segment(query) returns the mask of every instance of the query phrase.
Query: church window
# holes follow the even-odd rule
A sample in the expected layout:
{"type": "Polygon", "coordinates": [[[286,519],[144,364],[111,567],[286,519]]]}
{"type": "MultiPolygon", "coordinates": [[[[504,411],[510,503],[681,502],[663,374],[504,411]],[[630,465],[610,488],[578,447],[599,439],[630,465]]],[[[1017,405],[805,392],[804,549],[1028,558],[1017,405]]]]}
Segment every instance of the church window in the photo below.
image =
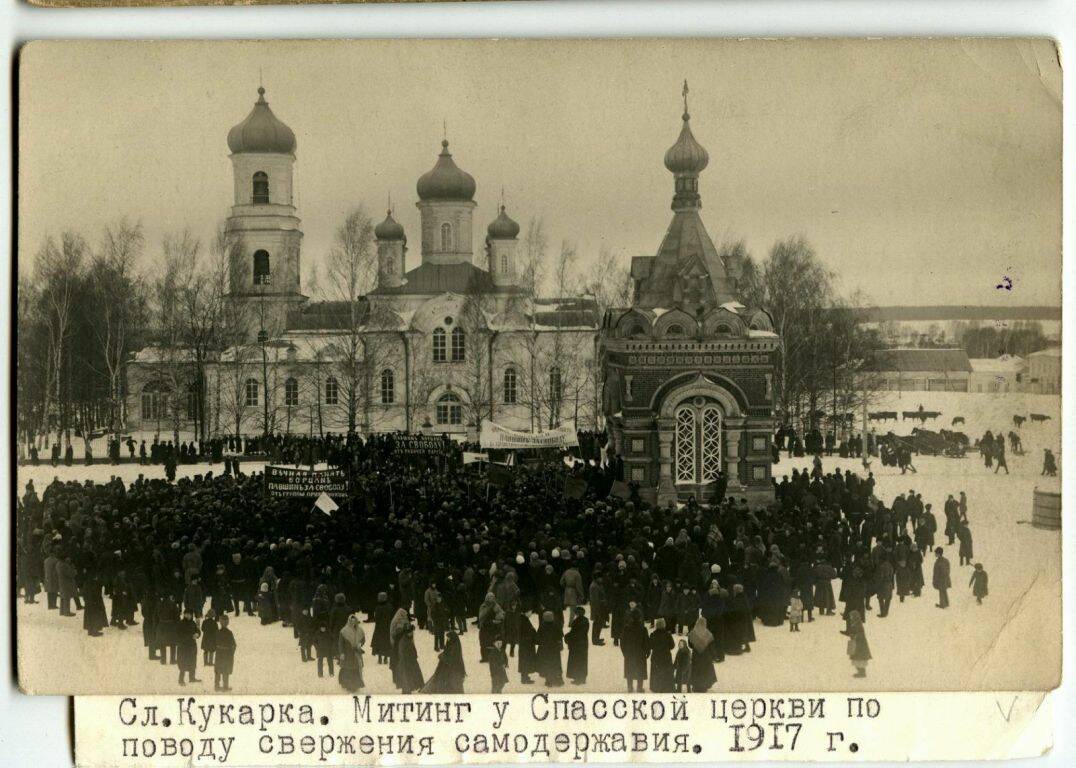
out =
{"type": "Polygon", "coordinates": [[[506,404],[515,404],[517,401],[517,372],[513,367],[509,367],[504,371],[503,394],[503,399],[506,404]]]}
{"type": "Polygon", "coordinates": [[[562,386],[561,372],[559,368],[554,366],[550,371],[550,396],[551,402],[555,404],[561,402],[563,393],[562,386]]]}
{"type": "Polygon", "coordinates": [[[270,200],[269,195],[269,181],[268,176],[265,172],[259,171],[253,175],[252,186],[252,202],[256,205],[262,205],[269,204],[270,200]]]}
{"type": "Polygon", "coordinates": [[[452,225],[446,222],[441,224],[441,251],[449,251],[453,250],[452,225]]]}
{"type": "Polygon", "coordinates": [[[670,325],[666,331],[666,337],[684,337],[684,330],[682,326],[678,324],[670,325]]]}
{"type": "Polygon", "coordinates": [[[712,405],[699,407],[686,404],[676,410],[674,440],[674,469],[676,483],[708,484],[716,479],[721,468],[722,415],[719,409],[712,405]]]}
{"type": "Polygon", "coordinates": [[[253,255],[253,281],[254,285],[271,285],[270,257],[269,253],[265,250],[257,250],[253,255]]]}
{"type": "Polygon", "coordinates": [[[285,406],[290,407],[298,406],[299,402],[299,389],[297,379],[289,377],[285,382],[285,406]]]}
{"type": "Polygon", "coordinates": [[[259,405],[259,385],[256,379],[249,378],[245,380],[244,389],[244,405],[248,407],[259,405]]]}
{"type": "Polygon", "coordinates": [[[438,400],[436,404],[436,420],[438,425],[458,425],[462,424],[462,406],[460,402],[459,397],[452,393],[445,393],[438,400]]]}
{"type": "Polygon", "coordinates": [[[433,331],[432,344],[432,356],[433,362],[446,362],[446,335],[443,328],[438,328],[433,331]]]}
{"type": "Polygon", "coordinates": [[[502,274],[508,273],[508,258],[507,254],[502,254],[501,259],[501,263],[500,270],[502,274]]]}
{"type": "Polygon", "coordinates": [[[144,387],[141,396],[141,409],[142,419],[146,421],[158,420],[167,417],[167,405],[169,392],[168,388],[152,381],[144,387]]]}
{"type": "Polygon", "coordinates": [[[381,372],[380,382],[381,396],[381,402],[384,404],[392,404],[395,400],[395,384],[394,371],[390,369],[386,369],[381,372]]]}
{"type": "Polygon", "coordinates": [[[639,338],[644,337],[647,335],[644,327],[638,323],[634,323],[630,328],[628,335],[631,338],[639,338]]]}
{"type": "Polygon", "coordinates": [[[462,328],[457,327],[453,329],[451,336],[451,358],[453,362],[461,362],[465,360],[466,354],[466,335],[462,328]]]}
{"type": "Polygon", "coordinates": [[[715,332],[721,335],[728,335],[732,333],[732,328],[727,324],[721,324],[716,327],[715,332]]]}
{"type": "Polygon", "coordinates": [[[339,402],[339,386],[335,377],[329,376],[325,382],[325,403],[328,405],[337,405],[339,402]]]}

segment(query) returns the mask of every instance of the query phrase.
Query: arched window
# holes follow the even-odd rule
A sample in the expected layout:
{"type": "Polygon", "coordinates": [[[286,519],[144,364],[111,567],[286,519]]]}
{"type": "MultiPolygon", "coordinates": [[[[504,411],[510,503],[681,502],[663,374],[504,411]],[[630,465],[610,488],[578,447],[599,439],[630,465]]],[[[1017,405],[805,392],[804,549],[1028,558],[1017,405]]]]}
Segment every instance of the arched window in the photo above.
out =
{"type": "Polygon", "coordinates": [[[337,405],[339,402],[339,386],[337,380],[332,375],[325,380],[325,403],[328,405],[337,405]]]}
{"type": "Polygon", "coordinates": [[[438,425],[458,425],[462,424],[462,406],[459,397],[452,393],[445,393],[438,400],[436,404],[436,420],[438,425]]]}
{"type": "Polygon", "coordinates": [[[432,356],[433,362],[446,362],[446,335],[443,328],[437,328],[433,331],[432,346],[432,356]]]}
{"type": "Polygon", "coordinates": [[[270,257],[268,251],[264,250],[257,250],[253,255],[253,283],[256,285],[271,285],[270,257]]]}
{"type": "Polygon", "coordinates": [[[501,259],[501,265],[500,270],[502,274],[508,273],[508,258],[507,254],[502,254],[501,259]]]}
{"type": "Polygon", "coordinates": [[[678,324],[673,324],[668,327],[665,334],[666,337],[671,337],[675,338],[684,336],[684,331],[682,326],[678,324]]]}
{"type": "Polygon", "coordinates": [[[552,403],[558,403],[561,401],[563,392],[561,374],[559,367],[554,366],[550,371],[549,375],[550,379],[550,398],[552,403]]]}
{"type": "Polygon", "coordinates": [[[187,384],[186,399],[186,420],[191,421],[196,421],[198,413],[199,397],[198,386],[196,382],[191,382],[187,384]]]}
{"type": "Polygon", "coordinates": [[[676,410],[674,441],[674,469],[677,483],[703,484],[713,482],[721,469],[722,453],[722,415],[716,406],[705,404],[700,407],[685,404],[676,410]]]}
{"type": "Polygon", "coordinates": [[[453,250],[452,225],[446,222],[441,224],[441,251],[449,251],[453,250]]]}
{"type": "Polygon", "coordinates": [[[718,325],[715,329],[715,333],[721,335],[727,335],[732,333],[731,327],[727,324],[722,324],[718,325]]]}
{"type": "Polygon", "coordinates": [[[505,369],[504,373],[503,390],[503,399],[505,404],[515,404],[517,401],[517,373],[513,366],[505,369]]]}
{"type": "Polygon", "coordinates": [[[452,330],[451,339],[451,360],[454,362],[460,362],[465,360],[466,356],[466,333],[458,326],[452,330]]]}
{"type": "Polygon", "coordinates": [[[299,406],[299,389],[297,380],[294,378],[288,378],[285,382],[285,406],[290,407],[299,406]]]}
{"type": "Polygon", "coordinates": [[[645,337],[647,334],[645,328],[640,324],[636,323],[631,326],[628,335],[631,338],[638,338],[645,337]]]}
{"type": "Polygon", "coordinates": [[[395,382],[394,371],[390,369],[386,369],[381,372],[380,382],[381,400],[382,404],[389,404],[394,403],[395,397],[395,382]]]}
{"type": "Polygon", "coordinates": [[[256,379],[249,378],[245,381],[244,390],[244,406],[257,406],[259,403],[259,385],[256,379]]]}
{"type": "Polygon", "coordinates": [[[268,176],[265,172],[259,171],[253,175],[252,184],[252,202],[256,205],[262,205],[269,204],[270,200],[269,195],[269,181],[268,176]]]}

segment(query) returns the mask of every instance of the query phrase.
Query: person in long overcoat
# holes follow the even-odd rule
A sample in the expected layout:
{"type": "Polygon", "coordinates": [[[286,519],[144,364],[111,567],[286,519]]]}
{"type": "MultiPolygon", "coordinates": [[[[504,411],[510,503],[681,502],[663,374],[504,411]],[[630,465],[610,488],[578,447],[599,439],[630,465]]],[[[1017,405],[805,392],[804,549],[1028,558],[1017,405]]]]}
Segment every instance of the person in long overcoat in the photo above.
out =
{"type": "Polygon", "coordinates": [[[190,682],[200,682],[195,676],[198,651],[197,637],[201,634],[198,626],[194,619],[193,611],[189,608],[184,611],[182,619],[177,623],[176,631],[177,647],[177,661],[179,669],[179,684],[183,686],[185,673],[190,682]]]}
{"type": "Polygon", "coordinates": [[[628,603],[628,609],[625,614],[620,645],[624,660],[624,675],[629,693],[633,690],[643,692],[643,681],[647,679],[647,658],[649,651],[649,640],[641,612],[634,600],[628,603]]]}
{"type": "Polygon", "coordinates": [[[565,570],[560,579],[560,584],[563,588],[562,606],[570,611],[577,606],[582,605],[586,602],[587,596],[582,576],[577,568],[573,565],[565,570]]]}
{"type": "Polygon", "coordinates": [[[962,520],[957,524],[956,535],[959,541],[959,547],[958,552],[960,565],[971,565],[974,555],[972,534],[969,526],[966,520],[962,520]]]}
{"type": "Polygon", "coordinates": [[[756,639],[753,627],[753,616],[751,604],[742,584],[736,583],[733,586],[728,608],[725,615],[726,627],[722,635],[726,641],[725,653],[731,655],[737,655],[751,650],[750,643],[756,639]]]}
{"type": "Polygon", "coordinates": [[[156,634],[156,645],[159,650],[161,664],[177,664],[177,626],[180,616],[178,607],[170,595],[166,595],[159,599],[157,611],[156,634]]]}
{"type": "Polygon", "coordinates": [[[707,692],[716,682],[713,654],[714,636],[709,632],[705,619],[700,616],[695,625],[688,635],[688,640],[692,650],[691,665],[691,673],[692,691],[698,693],[707,692]]]}
{"type": "Polygon", "coordinates": [[[212,608],[207,613],[201,624],[201,649],[203,653],[203,666],[213,666],[216,647],[216,636],[219,628],[216,613],[212,608]]]}
{"type": "Polygon", "coordinates": [[[602,629],[607,625],[609,617],[609,605],[608,598],[603,581],[596,576],[592,579],[589,591],[589,600],[591,611],[591,643],[597,646],[604,645],[605,641],[601,637],[602,629]]]}
{"type": "Polygon", "coordinates": [[[494,640],[498,633],[503,637],[504,610],[497,603],[495,595],[491,592],[486,594],[485,598],[478,611],[480,663],[485,663],[486,649],[492,646],[494,640]]]}
{"type": "Polygon", "coordinates": [[[414,628],[409,622],[405,625],[396,645],[396,668],[394,672],[394,676],[397,685],[403,694],[409,694],[420,690],[425,682],[422,674],[414,641],[414,628]]]}
{"type": "Polygon", "coordinates": [[[691,690],[691,651],[687,639],[680,639],[677,648],[673,663],[675,688],[677,693],[691,690]]]}
{"type": "Polygon", "coordinates": [[[389,629],[393,614],[392,608],[388,603],[388,596],[386,592],[379,592],[377,599],[377,606],[374,611],[374,629],[371,644],[371,652],[377,656],[378,664],[387,664],[392,654],[392,646],[389,629]]]}
{"type": "Polygon", "coordinates": [[[937,547],[935,550],[936,557],[933,570],[932,586],[939,591],[939,601],[935,606],[943,609],[948,608],[949,602],[947,593],[949,588],[951,588],[950,567],[950,563],[944,556],[942,547],[937,547]]]}
{"type": "Polygon", "coordinates": [[[277,621],[276,608],[276,600],[274,595],[268,582],[261,582],[258,600],[258,613],[261,625],[266,625],[277,621]]]}
{"type": "Polygon", "coordinates": [[[144,646],[147,650],[149,660],[157,660],[157,612],[159,602],[154,592],[151,591],[143,597],[141,609],[143,642],[144,646]]]}
{"type": "Polygon", "coordinates": [[[546,610],[542,615],[541,625],[537,633],[537,660],[538,672],[543,678],[547,687],[558,687],[563,685],[563,676],[561,655],[563,647],[563,636],[552,611],[546,610]]]}
{"type": "Polygon", "coordinates": [[[74,616],[75,614],[71,609],[71,601],[78,601],[77,570],[69,555],[63,555],[57,565],[57,570],[60,604],[60,616],[74,616]]]}
{"type": "Polygon", "coordinates": [[[847,632],[849,638],[847,648],[848,655],[853,665],[857,670],[854,677],[861,678],[866,677],[867,662],[872,658],[865,634],[865,629],[861,614],[857,611],[851,611],[849,615],[849,626],[847,632]]]}
{"type": "Polygon", "coordinates": [[[360,624],[358,614],[351,614],[343,628],[338,632],[339,674],[339,682],[342,688],[352,693],[361,689],[364,685],[363,676],[363,660],[365,641],[365,633],[360,624]]]}
{"type": "Polygon", "coordinates": [[[44,584],[44,588],[47,598],[47,607],[55,610],[58,606],[59,585],[58,570],[59,560],[55,551],[51,547],[43,560],[44,584]]]}
{"type": "Polygon", "coordinates": [[[814,587],[814,603],[821,615],[834,615],[836,606],[832,584],[832,580],[838,577],[836,569],[824,559],[815,563],[812,570],[814,587]]]}
{"type": "Polygon", "coordinates": [[[498,694],[502,692],[504,687],[508,682],[507,667],[508,661],[503,648],[504,643],[500,640],[495,640],[494,645],[487,654],[487,663],[489,663],[491,683],[491,693],[498,694]]]}
{"type": "MultiPolygon", "coordinates": [[[[444,648],[439,655],[437,665],[434,672],[426,683],[421,689],[421,693],[460,694],[464,692],[464,681],[466,677],[466,672],[459,635],[449,630],[447,634],[444,648]]],[[[496,650],[492,644],[490,650],[496,650]]]]}
{"type": "Polygon", "coordinates": [[[842,582],[840,599],[845,605],[842,616],[847,621],[849,616],[853,611],[858,612],[861,618],[865,613],[866,590],[863,580],[863,572],[857,567],[852,567],[848,575],[842,582]]]}
{"type": "Polygon", "coordinates": [[[393,682],[396,687],[401,687],[401,681],[399,663],[399,644],[410,625],[410,617],[407,610],[401,607],[395,612],[389,626],[389,635],[391,650],[389,661],[393,682]]]}
{"type": "Polygon", "coordinates": [[[977,604],[981,604],[983,598],[988,595],[988,575],[981,563],[976,563],[969,584],[972,589],[973,596],[976,598],[977,604]]]}
{"type": "Polygon", "coordinates": [[[109,624],[102,594],[102,586],[100,580],[88,571],[83,581],[83,591],[85,599],[85,605],[83,617],[83,627],[91,637],[98,637],[102,635],[102,629],[109,624]]]}
{"type": "Polygon", "coordinates": [[[672,653],[674,642],[671,634],[666,628],[664,619],[659,617],[655,621],[655,628],[651,633],[649,639],[650,663],[650,690],[654,693],[669,693],[675,691],[675,685],[672,653]]]}
{"type": "Polygon", "coordinates": [[[573,608],[574,615],[569,626],[569,630],[565,635],[565,641],[568,648],[568,657],[566,669],[566,676],[576,685],[585,684],[588,672],[589,641],[590,623],[585,614],[585,609],[578,605],[573,608]]]}
{"type": "Polygon", "coordinates": [[[220,625],[217,633],[216,648],[214,659],[214,690],[230,691],[229,676],[233,673],[235,656],[237,645],[233,634],[229,628],[229,618],[226,613],[220,616],[220,625]]]}
{"type": "Polygon", "coordinates": [[[537,632],[528,613],[524,613],[521,617],[520,626],[518,664],[517,668],[523,684],[529,684],[533,682],[531,675],[539,672],[537,652],[537,632]]]}

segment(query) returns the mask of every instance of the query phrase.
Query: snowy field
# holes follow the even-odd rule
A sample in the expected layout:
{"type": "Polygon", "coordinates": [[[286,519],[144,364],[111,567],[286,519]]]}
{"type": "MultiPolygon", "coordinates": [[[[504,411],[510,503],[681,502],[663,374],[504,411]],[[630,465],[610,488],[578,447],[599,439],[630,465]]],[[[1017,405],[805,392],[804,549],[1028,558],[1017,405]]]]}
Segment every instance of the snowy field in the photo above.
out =
{"type": "MultiPolygon", "coordinates": [[[[921,598],[894,603],[887,619],[870,612],[865,627],[873,656],[866,679],[853,679],[840,617],[818,617],[796,634],[756,623],[753,651],[716,666],[719,691],[1022,690],[1056,687],[1061,671],[1061,534],[1031,527],[1032,489],[1058,484],[1040,477],[1042,448],[1060,449],[1060,401],[1050,396],[1010,394],[912,393],[872,406],[872,410],[941,410],[944,416],[928,428],[948,427],[953,416],[965,416],[965,432],[974,440],[987,429],[1009,431],[1013,414],[1044,413],[1052,420],[1020,429],[1027,455],[1009,457],[1010,476],[989,472],[975,453],[963,459],[920,457],[915,462],[919,474],[901,476],[899,470],[872,463],[878,494],[888,505],[896,494],[914,487],[939,513],[947,495],[966,491],[976,558],[990,574],[990,596],[977,606],[968,586],[971,568],[958,566],[956,547],[946,549],[954,571],[950,610],[935,609],[936,592],[929,589],[931,557],[924,566],[928,587],[921,598]]],[[[44,607],[42,594],[38,605],[17,604],[20,676],[25,687],[36,692],[176,692],[177,668],[147,660],[140,628],[106,630],[102,638],[88,638],[81,629],[81,615],[65,619],[44,607]]],[[[257,618],[242,616],[231,621],[238,648],[231,684],[234,693],[336,693],[342,690],[334,679],[317,677],[315,662],[303,663],[289,627],[260,625],[257,618]]],[[[163,477],[163,467],[20,467],[19,488],[31,477],[40,489],[54,477],[105,480],[113,473],[130,480],[140,472],[163,477]]],[[[590,648],[590,673],[585,687],[565,690],[622,691],[622,655],[611,645],[590,648]]],[[[478,663],[477,631],[462,635],[468,693],[489,693],[489,669],[478,663]]],[[[366,692],[395,693],[388,668],[366,657],[366,692]]],[[[428,678],[437,663],[431,635],[416,633],[422,671],[428,678]]],[[[212,693],[212,670],[199,668],[200,683],[186,685],[185,692],[212,693]]],[[[512,659],[507,693],[528,692],[542,685],[521,685],[512,659]]],[[[808,465],[809,459],[782,460],[773,468],[777,476],[808,465]]],[[[863,472],[859,460],[826,459],[826,471],[838,467],[863,472]]],[[[207,465],[179,467],[181,476],[205,472],[207,465]]],[[[886,425],[902,435],[914,426],[911,421],[886,425]]],[[[261,468],[257,463],[244,463],[244,472],[261,468]]],[[[368,643],[374,627],[365,624],[368,643]]]]}

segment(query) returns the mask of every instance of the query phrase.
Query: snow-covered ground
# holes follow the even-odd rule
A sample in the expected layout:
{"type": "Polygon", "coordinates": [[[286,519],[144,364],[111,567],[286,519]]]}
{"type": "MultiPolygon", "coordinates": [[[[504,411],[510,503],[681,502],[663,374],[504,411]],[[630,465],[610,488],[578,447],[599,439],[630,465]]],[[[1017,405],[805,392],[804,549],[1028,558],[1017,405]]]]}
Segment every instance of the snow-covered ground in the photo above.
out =
{"type": "MultiPolygon", "coordinates": [[[[1013,414],[1044,413],[1052,420],[1020,429],[1028,454],[1009,457],[1010,476],[992,474],[973,453],[964,459],[918,457],[918,474],[901,476],[898,470],[873,463],[878,495],[888,504],[897,493],[914,488],[939,510],[948,494],[966,490],[976,558],[990,574],[990,595],[980,607],[967,587],[971,569],[958,567],[955,546],[948,553],[953,567],[952,607],[945,611],[935,608],[936,593],[928,588],[920,598],[894,604],[887,619],[869,613],[866,629],[873,656],[866,679],[853,679],[840,617],[818,617],[796,634],[756,623],[757,642],[750,653],[717,665],[717,691],[1025,690],[1055,687],[1061,670],[1061,534],[1030,526],[1033,488],[1058,485],[1039,477],[1043,447],[1060,448],[1060,401],[1048,396],[1012,394],[911,393],[871,407],[878,410],[941,410],[946,428],[954,415],[966,417],[965,432],[974,439],[987,429],[1009,431],[1013,414]]],[[[101,638],[88,638],[81,629],[81,616],[65,619],[39,605],[17,601],[20,679],[33,692],[177,692],[177,669],[147,660],[139,626],[122,632],[110,627],[101,638]]],[[[317,677],[314,662],[303,664],[290,629],[277,624],[262,628],[257,619],[243,616],[231,622],[239,646],[231,685],[235,693],[332,693],[342,691],[334,679],[317,677]]],[[[129,479],[141,472],[163,477],[163,467],[103,466],[19,468],[19,488],[31,477],[40,488],[54,477],[107,479],[113,473],[129,479]]],[[[590,673],[585,688],[572,690],[621,691],[622,655],[612,644],[590,648],[590,673]]],[[[477,632],[463,635],[467,693],[489,692],[489,669],[478,663],[477,632]]],[[[394,693],[388,666],[377,666],[367,655],[366,691],[394,693]]],[[[437,663],[431,635],[416,634],[422,670],[429,677],[437,663]]],[[[184,691],[212,692],[212,671],[199,669],[201,683],[185,686],[184,691]]],[[[528,692],[540,686],[521,686],[512,661],[507,692],[528,692]]],[[[777,476],[808,464],[807,459],[783,460],[774,468],[777,476]]],[[[824,466],[863,471],[858,460],[827,459],[824,466]]],[[[206,471],[203,465],[179,467],[180,475],[206,471]]],[[[906,434],[914,424],[899,421],[894,431],[906,434]]],[[[930,559],[924,567],[929,585],[930,559]]],[[[373,626],[365,625],[368,640],[373,626]]]]}

